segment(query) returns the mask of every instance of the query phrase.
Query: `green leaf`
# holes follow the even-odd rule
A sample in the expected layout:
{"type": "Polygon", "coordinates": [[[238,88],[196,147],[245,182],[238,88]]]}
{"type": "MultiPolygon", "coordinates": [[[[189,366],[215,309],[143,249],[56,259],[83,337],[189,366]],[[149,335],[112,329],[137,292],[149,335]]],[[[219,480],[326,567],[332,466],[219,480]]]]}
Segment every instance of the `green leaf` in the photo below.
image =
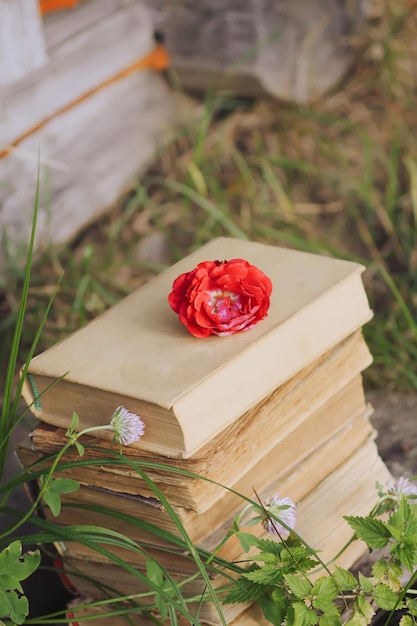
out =
{"type": "Polygon", "coordinates": [[[360,588],[362,592],[367,594],[371,593],[374,587],[374,585],[372,579],[365,577],[360,571],[358,576],[360,588]]]}
{"type": "Polygon", "coordinates": [[[368,626],[375,612],[372,607],[369,603],[363,596],[359,596],[357,600],[355,601],[354,606],[352,617],[346,622],[345,626],[368,626]]]}
{"type": "Polygon", "coordinates": [[[415,623],[411,616],[407,615],[405,615],[401,617],[399,624],[399,626],[415,626],[415,623]]]}
{"type": "Polygon", "coordinates": [[[375,588],[373,594],[373,598],[379,607],[384,610],[390,611],[400,605],[398,595],[391,590],[388,585],[382,584],[378,584],[375,588]]]}
{"type": "Polygon", "coordinates": [[[223,601],[224,604],[231,604],[242,603],[248,601],[255,601],[260,603],[262,598],[264,598],[268,590],[265,586],[254,583],[253,582],[242,577],[240,577],[234,582],[232,587],[229,589],[226,597],[223,601]]]}
{"type": "Polygon", "coordinates": [[[286,582],[288,586],[291,591],[297,598],[302,599],[311,593],[312,588],[312,584],[307,578],[298,576],[294,574],[288,574],[284,576],[286,582]]]}
{"type": "Polygon", "coordinates": [[[147,578],[157,586],[162,586],[163,582],[163,571],[160,565],[155,561],[149,558],[146,562],[146,572],[147,578]]]}
{"type": "Polygon", "coordinates": [[[49,484],[43,495],[44,502],[48,505],[51,511],[56,518],[59,514],[61,509],[61,494],[69,493],[77,490],[80,486],[78,482],[72,479],[66,478],[54,478],[49,484]]]}
{"type": "Polygon", "coordinates": [[[341,626],[341,618],[339,614],[331,614],[325,613],[320,617],[319,622],[319,626],[341,626]]]}
{"type": "Polygon", "coordinates": [[[332,578],[324,576],[316,580],[313,587],[312,592],[316,597],[314,599],[312,603],[313,607],[323,612],[327,612],[333,613],[335,608],[333,602],[338,597],[338,590],[332,578]]]}
{"type": "Polygon", "coordinates": [[[48,490],[44,492],[43,497],[45,503],[50,509],[52,513],[55,517],[59,516],[61,509],[61,499],[59,494],[52,490],[48,490]]]}
{"type": "Polygon", "coordinates": [[[349,571],[336,565],[333,573],[334,579],[338,588],[343,591],[349,591],[356,590],[358,586],[358,583],[353,574],[349,571]]]}
{"type": "Polygon", "coordinates": [[[382,559],[374,564],[372,568],[372,573],[374,577],[380,583],[384,583],[388,585],[392,591],[399,592],[402,588],[402,584],[401,580],[402,574],[402,568],[398,565],[394,563],[388,562],[382,559]]]}
{"type": "Polygon", "coordinates": [[[0,553],[0,618],[7,618],[12,620],[16,624],[23,624],[29,612],[29,604],[26,597],[23,592],[20,581],[24,580],[34,572],[38,567],[40,563],[40,554],[38,550],[34,552],[23,555],[20,541],[15,541],[0,553]]]}
{"type": "Polygon", "coordinates": [[[285,616],[285,601],[283,597],[278,597],[278,596],[274,599],[266,597],[262,597],[258,602],[265,617],[271,624],[281,624],[285,616]]]}
{"type": "Polygon", "coordinates": [[[304,603],[300,602],[294,602],[288,611],[287,620],[288,626],[315,626],[318,622],[319,617],[314,610],[307,607],[304,603]]]}
{"type": "Polygon", "coordinates": [[[360,611],[365,618],[370,622],[375,612],[370,603],[365,597],[361,596],[359,596],[357,600],[357,605],[360,611]]]}
{"type": "Polygon", "coordinates": [[[75,441],[74,444],[77,450],[80,457],[81,457],[84,455],[85,449],[84,451],[84,447],[79,441],[75,441]]]}
{"type": "Polygon", "coordinates": [[[380,520],[364,517],[344,516],[344,518],[352,528],[359,539],[363,540],[371,549],[383,549],[387,544],[391,535],[385,524],[380,520]]]}
{"type": "Polygon", "coordinates": [[[354,610],[352,615],[350,619],[346,622],[344,626],[369,626],[369,622],[365,616],[361,613],[357,607],[354,610]]]}
{"type": "Polygon", "coordinates": [[[69,478],[54,478],[49,488],[49,489],[61,494],[70,493],[78,490],[80,486],[79,482],[69,478]]]}
{"type": "Polygon", "coordinates": [[[253,535],[249,533],[241,532],[236,533],[236,535],[239,540],[242,547],[245,552],[249,552],[250,548],[254,546],[259,547],[259,539],[253,535]]]}
{"type": "Polygon", "coordinates": [[[270,584],[274,580],[276,572],[276,566],[273,564],[266,564],[260,568],[250,572],[246,572],[242,574],[242,576],[253,582],[263,585],[270,584]]]}
{"type": "Polygon", "coordinates": [[[259,561],[265,563],[277,565],[277,556],[274,554],[267,552],[261,552],[254,555],[249,556],[245,559],[248,560],[259,561]]]}
{"type": "Polygon", "coordinates": [[[77,414],[78,413],[73,412],[72,417],[71,425],[70,428],[73,433],[77,428],[79,425],[79,418],[77,414]]]}
{"type": "Polygon", "coordinates": [[[294,546],[282,552],[281,558],[283,567],[289,572],[294,572],[299,573],[308,571],[317,564],[317,560],[311,558],[310,552],[303,546],[294,546]]]}
{"type": "Polygon", "coordinates": [[[408,571],[412,572],[414,568],[417,563],[417,546],[412,538],[406,537],[400,542],[394,543],[390,548],[390,553],[397,557],[401,564],[405,566],[408,571]]]}
{"type": "Polygon", "coordinates": [[[407,598],[406,600],[406,604],[409,612],[410,614],[417,617],[417,600],[415,599],[407,598]]]}
{"type": "Polygon", "coordinates": [[[398,510],[391,515],[386,525],[394,538],[400,540],[403,538],[407,538],[411,544],[413,541],[417,546],[417,519],[413,513],[412,509],[408,503],[407,498],[403,496],[398,506],[398,510]]]}

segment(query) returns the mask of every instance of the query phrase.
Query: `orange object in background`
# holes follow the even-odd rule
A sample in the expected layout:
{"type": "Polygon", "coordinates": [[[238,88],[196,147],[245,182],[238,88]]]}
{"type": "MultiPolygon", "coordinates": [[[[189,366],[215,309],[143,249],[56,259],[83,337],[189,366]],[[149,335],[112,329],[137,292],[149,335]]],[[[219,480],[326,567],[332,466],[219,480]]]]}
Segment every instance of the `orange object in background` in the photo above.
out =
{"type": "Polygon", "coordinates": [[[54,11],[71,8],[75,7],[79,2],[81,0],[39,0],[39,6],[41,14],[44,15],[47,13],[54,11]]]}

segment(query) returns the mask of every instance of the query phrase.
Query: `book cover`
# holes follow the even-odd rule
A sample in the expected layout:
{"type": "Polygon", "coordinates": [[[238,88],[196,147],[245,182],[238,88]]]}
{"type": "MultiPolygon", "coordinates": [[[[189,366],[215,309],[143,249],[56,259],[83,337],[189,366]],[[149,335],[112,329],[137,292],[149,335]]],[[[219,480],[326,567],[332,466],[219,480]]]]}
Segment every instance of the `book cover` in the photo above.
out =
{"type": "Polygon", "coordinates": [[[146,434],[135,446],[170,456],[189,457],[240,416],[303,368],[368,321],[371,313],[361,278],[363,267],[355,263],[236,239],[218,238],[202,247],[129,296],[81,329],[32,360],[29,370],[31,376],[25,384],[24,396],[39,418],[46,422],[66,428],[70,425],[73,410],[80,416],[80,428],[101,425],[120,404],[141,416],[146,425],[146,434]],[[187,332],[169,306],[167,300],[173,281],[179,274],[191,270],[202,260],[244,258],[261,269],[272,280],[273,288],[268,316],[249,331],[226,337],[195,338],[187,332]],[[60,377],[64,378],[43,394],[44,390],[60,377]]]}

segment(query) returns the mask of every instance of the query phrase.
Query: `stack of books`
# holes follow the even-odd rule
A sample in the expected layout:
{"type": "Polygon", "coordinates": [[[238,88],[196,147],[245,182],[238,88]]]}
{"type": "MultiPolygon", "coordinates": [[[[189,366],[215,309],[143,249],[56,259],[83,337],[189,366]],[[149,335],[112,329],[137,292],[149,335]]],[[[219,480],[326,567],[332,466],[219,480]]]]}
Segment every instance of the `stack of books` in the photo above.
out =
{"type": "MultiPolygon", "coordinates": [[[[47,465],[66,440],[65,433],[76,411],[80,429],[104,424],[120,404],[141,416],[147,430],[139,442],[123,449],[125,457],[140,464],[147,476],[139,475],[131,465],[122,462],[100,463],[104,453],[112,447],[112,435],[103,430],[83,439],[90,466],[76,467],[70,464],[80,458],[74,448],[67,453],[57,475],[68,476],[80,482],[80,489],[64,496],[59,521],[63,524],[95,524],[121,532],[137,542],[179,582],[198,572],[194,559],[174,541],[182,536],[174,517],[156,496],[161,490],[194,544],[210,555],[231,527],[234,518],[247,503],[239,495],[263,501],[276,494],[290,497],[297,505],[297,532],[326,560],[333,558],[351,537],[351,530],[342,515],[366,515],[376,502],[375,482],[385,483],[390,475],[378,454],[369,417],[371,410],[364,396],[362,373],[372,360],[360,329],[372,316],[362,281],[363,266],[351,262],[229,238],[218,238],[200,248],[74,334],[32,360],[23,393],[40,421],[28,443],[20,445],[17,452],[24,466],[40,461],[47,465]],[[167,298],[175,278],[203,261],[242,258],[259,267],[273,282],[269,315],[250,330],[226,337],[195,338],[188,333],[168,305],[167,298]],[[117,518],[105,514],[108,509],[118,512],[117,518]]],[[[76,541],[59,545],[66,572],[83,596],[100,599],[108,588],[122,596],[148,590],[145,577],[142,583],[126,570],[76,541]]],[[[263,623],[255,608],[243,604],[223,605],[226,623],[241,626],[263,623]]],[[[246,556],[235,536],[230,538],[217,553],[218,558],[240,563],[246,556]]],[[[221,624],[215,604],[195,601],[188,610],[198,610],[200,623],[221,624]]],[[[114,548],[114,553],[146,576],[146,556],[114,548]]],[[[336,563],[348,568],[363,554],[363,544],[354,541],[336,563]]],[[[205,591],[204,578],[196,576],[184,588],[184,593],[197,597],[205,591]]],[[[214,588],[226,583],[222,575],[209,570],[214,588]]],[[[265,537],[267,532],[260,523],[247,531],[265,537]]]]}

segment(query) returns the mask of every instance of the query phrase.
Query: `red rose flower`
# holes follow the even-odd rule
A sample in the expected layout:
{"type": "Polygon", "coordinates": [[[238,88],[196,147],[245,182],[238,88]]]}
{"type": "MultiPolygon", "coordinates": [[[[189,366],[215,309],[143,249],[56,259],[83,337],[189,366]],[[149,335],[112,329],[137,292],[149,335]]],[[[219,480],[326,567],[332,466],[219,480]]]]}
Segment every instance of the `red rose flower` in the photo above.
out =
{"type": "Polygon", "coordinates": [[[229,261],[205,261],[199,264],[192,270],[177,277],[168,298],[170,306],[179,316],[181,322],[193,336],[202,338],[212,335],[226,336],[251,328],[258,322],[266,317],[269,308],[272,285],[271,281],[261,270],[242,259],[233,259],[229,261]]]}

